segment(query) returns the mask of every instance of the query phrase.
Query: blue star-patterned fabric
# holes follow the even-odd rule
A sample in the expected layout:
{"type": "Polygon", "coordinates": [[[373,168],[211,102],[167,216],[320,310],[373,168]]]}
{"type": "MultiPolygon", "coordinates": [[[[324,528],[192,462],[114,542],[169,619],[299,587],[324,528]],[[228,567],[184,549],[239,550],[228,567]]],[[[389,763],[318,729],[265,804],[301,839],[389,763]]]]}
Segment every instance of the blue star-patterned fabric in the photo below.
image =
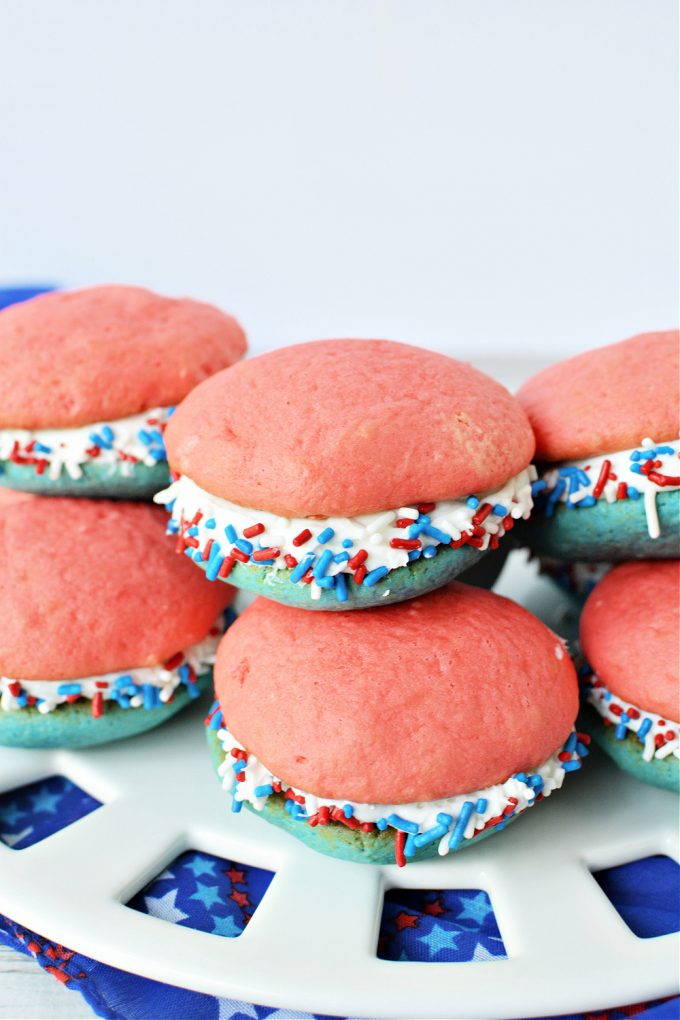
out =
{"type": "Polygon", "coordinates": [[[16,850],[21,850],[41,841],[100,807],[101,803],[63,776],[53,776],[0,796],[0,841],[16,850]]]}
{"type": "Polygon", "coordinates": [[[394,889],[386,893],[378,945],[378,956],[383,959],[399,961],[443,962],[460,961],[487,961],[506,958],[506,953],[490,900],[486,892],[477,889],[437,891],[394,889]]]}

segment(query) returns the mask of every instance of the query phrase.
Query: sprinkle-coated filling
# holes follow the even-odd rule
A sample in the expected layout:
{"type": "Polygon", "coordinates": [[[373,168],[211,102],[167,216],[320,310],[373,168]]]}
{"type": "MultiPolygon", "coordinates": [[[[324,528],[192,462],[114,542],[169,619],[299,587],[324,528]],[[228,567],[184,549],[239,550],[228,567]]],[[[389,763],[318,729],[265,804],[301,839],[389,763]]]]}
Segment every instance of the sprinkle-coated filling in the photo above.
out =
{"type": "Polygon", "coordinates": [[[624,701],[608,689],[602,680],[591,674],[584,683],[584,695],[586,700],[598,713],[606,726],[613,726],[616,739],[625,740],[632,733],[643,746],[642,759],[648,763],[655,759],[663,760],[671,755],[680,759],[680,722],[668,720],[624,701]]]}
{"type": "Polygon", "coordinates": [[[401,867],[421,848],[436,842],[440,856],[457,849],[463,839],[469,840],[492,828],[501,829],[514,817],[560,788],[566,773],[580,769],[582,760],[588,753],[589,737],[573,731],[563,746],[542,765],[529,771],[516,773],[504,782],[485,789],[434,801],[394,804],[360,804],[352,801],[325,799],[293,787],[271,773],[265,765],[245,749],[226,728],[219,703],[215,702],[206,720],[208,729],[216,730],[225,758],[219,769],[224,789],[232,794],[232,811],[239,813],[245,800],[260,812],[270,796],[282,796],[286,812],[294,819],[312,826],[338,824],[367,833],[395,830],[395,862],[401,867]]]}
{"type": "Polygon", "coordinates": [[[548,468],[542,476],[533,486],[533,495],[537,498],[537,505],[548,518],[553,515],[558,504],[564,502],[569,509],[581,509],[593,506],[602,498],[611,503],[623,500],[643,500],[649,534],[652,539],[660,537],[660,526],[656,504],[657,493],[663,490],[668,491],[680,488],[680,439],[657,444],[650,438],[643,438],[638,448],[599,455],[548,468]]]}
{"type": "Polygon", "coordinates": [[[501,537],[513,527],[515,519],[528,518],[533,505],[531,491],[537,475],[531,464],[497,491],[455,500],[425,503],[348,518],[288,518],[231,503],[207,492],[183,475],[155,497],[169,512],[168,532],[177,536],[177,550],[204,566],[208,580],[227,579],[236,562],[266,570],[288,570],[291,584],[310,584],[312,598],[319,599],[323,589],[333,589],[339,603],[348,599],[348,581],[370,588],[394,570],[421,558],[432,559],[444,545],[456,549],[466,545],[480,550],[495,549],[501,537]]]}
{"type": "Polygon", "coordinates": [[[56,481],[64,471],[70,478],[77,480],[82,477],[84,464],[91,463],[110,467],[111,471],[127,476],[133,473],[134,465],[140,463],[150,467],[167,458],[162,435],[174,408],[165,406],[110,422],[100,422],[73,428],[25,430],[21,429],[0,429],[0,459],[20,465],[31,465],[37,475],[44,475],[56,481]]]}

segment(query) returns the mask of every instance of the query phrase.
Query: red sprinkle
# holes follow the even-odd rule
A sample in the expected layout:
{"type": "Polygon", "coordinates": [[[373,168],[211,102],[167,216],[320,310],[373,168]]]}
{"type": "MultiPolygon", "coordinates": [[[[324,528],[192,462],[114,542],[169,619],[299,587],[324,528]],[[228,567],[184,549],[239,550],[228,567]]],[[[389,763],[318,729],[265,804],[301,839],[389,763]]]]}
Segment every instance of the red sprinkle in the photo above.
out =
{"type": "Polygon", "coordinates": [[[609,473],[611,468],[611,460],[605,459],[603,463],[596,483],[591,494],[598,500],[604,489],[606,483],[609,477],[609,473]]]}
{"type": "Polygon", "coordinates": [[[366,567],[362,563],[355,571],[353,576],[356,584],[360,585],[363,581],[366,576],[367,572],[366,567]]]}
{"type": "Polygon", "coordinates": [[[99,690],[93,697],[91,705],[92,714],[93,718],[97,719],[101,717],[103,713],[103,695],[99,690]]]}
{"type": "Polygon", "coordinates": [[[238,549],[234,547],[230,550],[229,556],[243,563],[247,563],[249,560],[249,556],[245,553],[238,549]]]}
{"type": "Polygon", "coordinates": [[[471,520],[474,525],[480,525],[490,514],[493,508],[491,504],[485,501],[479,508],[471,520]]]}
{"type": "Polygon", "coordinates": [[[393,538],[389,541],[392,548],[406,550],[415,550],[421,548],[421,542],[417,539],[411,539],[393,538]]]}
{"type": "Polygon", "coordinates": [[[293,545],[298,547],[304,544],[310,540],[312,536],[310,529],[305,529],[293,539],[293,545]]]}
{"type": "Polygon", "coordinates": [[[284,558],[286,564],[288,568],[292,569],[298,565],[298,561],[295,557],[290,554],[286,554],[284,558]]]}
{"type": "Polygon", "coordinates": [[[202,560],[207,561],[210,556],[210,552],[214,543],[214,539],[210,538],[206,544],[203,551],[202,556],[202,560]]]}
{"type": "Polygon", "coordinates": [[[232,570],[235,564],[235,559],[230,556],[226,556],[219,570],[218,575],[220,578],[224,578],[228,577],[232,570]]]}
{"type": "Polygon", "coordinates": [[[398,518],[395,523],[395,527],[401,529],[406,528],[410,526],[415,523],[414,519],[408,518],[398,518]]]}
{"type": "Polygon", "coordinates": [[[627,498],[627,487],[625,482],[620,482],[617,487],[616,494],[617,501],[619,500],[627,498]]]}
{"type": "Polygon", "coordinates": [[[398,867],[404,867],[406,864],[406,860],[404,854],[404,850],[406,839],[406,833],[398,829],[395,834],[395,862],[398,867]]]}
{"type": "Polygon", "coordinates": [[[355,555],[348,561],[348,566],[351,570],[355,570],[364,563],[368,556],[367,550],[359,549],[355,555]]]}
{"type": "Polygon", "coordinates": [[[178,652],[170,658],[163,663],[163,668],[169,671],[176,669],[182,663],[184,656],[182,652],[178,652]]]}
{"type": "Polygon", "coordinates": [[[254,525],[249,527],[243,531],[244,538],[248,539],[252,537],[255,537],[263,533],[265,529],[264,525],[262,523],[258,523],[254,525]]]}
{"type": "Polygon", "coordinates": [[[280,549],[269,547],[252,553],[252,560],[256,562],[276,559],[276,558],[280,556],[280,549]]]}
{"type": "Polygon", "coordinates": [[[420,514],[428,514],[436,508],[436,504],[431,502],[432,503],[422,503],[417,505],[417,508],[420,514]]]}

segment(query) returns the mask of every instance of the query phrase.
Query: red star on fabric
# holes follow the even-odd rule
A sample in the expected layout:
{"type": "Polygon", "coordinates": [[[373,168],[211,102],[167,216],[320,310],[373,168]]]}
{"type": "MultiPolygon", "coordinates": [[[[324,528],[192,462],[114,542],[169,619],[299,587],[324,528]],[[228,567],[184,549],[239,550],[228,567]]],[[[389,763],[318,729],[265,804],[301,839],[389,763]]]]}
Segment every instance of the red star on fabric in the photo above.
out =
{"type": "Polygon", "coordinates": [[[418,916],[409,914],[402,912],[396,916],[394,922],[398,932],[407,927],[416,928],[418,925],[418,916]]]}
{"type": "Polygon", "coordinates": [[[245,881],[245,875],[244,871],[236,869],[232,867],[232,868],[224,872],[230,879],[233,884],[243,884],[245,881]]]}
{"type": "Polygon", "coordinates": [[[235,902],[242,908],[246,907],[251,905],[246,892],[240,892],[234,889],[230,895],[230,898],[235,902]]]}
{"type": "Polygon", "coordinates": [[[437,898],[432,901],[426,903],[423,909],[426,914],[437,916],[445,912],[440,900],[437,898]]]}

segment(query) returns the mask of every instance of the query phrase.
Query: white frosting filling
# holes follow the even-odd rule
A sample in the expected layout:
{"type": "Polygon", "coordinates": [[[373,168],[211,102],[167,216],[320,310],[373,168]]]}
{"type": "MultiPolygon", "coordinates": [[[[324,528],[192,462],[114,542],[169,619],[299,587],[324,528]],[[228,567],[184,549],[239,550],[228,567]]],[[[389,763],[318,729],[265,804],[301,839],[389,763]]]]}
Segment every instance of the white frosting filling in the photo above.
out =
{"type": "Polygon", "coordinates": [[[554,503],[561,502],[574,509],[593,505],[600,498],[612,504],[620,499],[643,499],[649,535],[653,540],[661,535],[655,496],[661,491],[671,491],[680,488],[680,439],[656,444],[651,438],[644,438],[637,448],[598,455],[553,466],[541,476],[549,495],[544,510],[547,516],[554,512],[554,503]],[[651,475],[647,474],[647,464],[651,464],[651,475]]]}
{"type": "Polygon", "coordinates": [[[0,460],[12,460],[17,464],[31,464],[39,475],[45,473],[51,480],[57,480],[63,471],[76,480],[82,477],[82,466],[86,461],[109,466],[127,477],[133,473],[135,462],[150,466],[166,459],[162,433],[174,408],[161,407],[109,422],[99,422],[72,428],[27,430],[21,429],[0,429],[0,460]]]}
{"type": "MultiPolygon", "coordinates": [[[[274,570],[291,569],[307,560],[315,575],[311,596],[319,598],[322,587],[333,587],[332,577],[353,572],[358,568],[349,561],[361,551],[368,584],[376,583],[369,575],[382,567],[382,574],[408,564],[410,560],[434,555],[438,546],[458,542],[467,535],[480,550],[493,546],[504,533],[508,519],[528,518],[533,505],[531,489],[536,476],[535,468],[531,465],[496,490],[464,498],[429,504],[426,513],[420,513],[417,506],[402,507],[354,517],[337,516],[320,519],[300,517],[290,518],[236,504],[208,493],[186,476],[181,476],[166,489],[156,495],[155,501],[166,505],[171,515],[169,531],[180,534],[188,547],[187,554],[207,563],[207,576],[213,580],[236,548],[250,565],[274,570]],[[272,550],[271,559],[265,561],[251,556],[267,549],[272,550]],[[418,546],[410,549],[394,547],[403,541],[418,546]],[[259,533],[243,536],[253,528],[259,533]]],[[[293,572],[290,580],[302,583],[302,572],[298,578],[293,572]]]]}
{"type": "Polygon", "coordinates": [[[629,732],[635,734],[643,745],[642,758],[649,763],[654,759],[664,759],[671,755],[680,758],[680,723],[664,718],[624,701],[610,691],[602,681],[593,676],[586,698],[589,704],[593,706],[600,716],[614,726],[617,739],[625,739],[629,732]]]}
{"type": "Polygon", "coordinates": [[[340,809],[359,823],[376,823],[379,829],[400,828],[399,822],[404,822],[411,828],[405,851],[407,859],[420,846],[437,840],[440,855],[444,855],[457,846],[462,838],[469,839],[478,834],[494,819],[500,824],[511,815],[517,814],[532,806],[540,795],[546,797],[561,787],[566,772],[580,769],[580,761],[588,752],[576,733],[542,765],[526,773],[519,773],[500,783],[487,788],[434,801],[391,804],[365,804],[349,800],[323,798],[291,786],[274,775],[263,762],[245,749],[224,726],[217,734],[226,758],[218,769],[225,790],[231,793],[233,809],[239,810],[242,802],[247,801],[260,812],[271,794],[290,790],[300,801],[294,810],[296,818],[305,823],[322,809],[340,809]],[[461,817],[458,833],[452,848],[451,841],[461,817]]]}
{"type": "Polygon", "coordinates": [[[0,676],[0,710],[15,711],[34,706],[30,699],[36,699],[35,707],[44,715],[63,705],[80,697],[91,701],[101,694],[99,701],[115,701],[124,708],[152,708],[170,701],[180,684],[184,684],[191,694],[195,686],[195,679],[214,663],[218,645],[224,631],[224,620],[221,616],[205,638],[169,659],[167,663],[63,681],[23,680],[0,676]]]}

